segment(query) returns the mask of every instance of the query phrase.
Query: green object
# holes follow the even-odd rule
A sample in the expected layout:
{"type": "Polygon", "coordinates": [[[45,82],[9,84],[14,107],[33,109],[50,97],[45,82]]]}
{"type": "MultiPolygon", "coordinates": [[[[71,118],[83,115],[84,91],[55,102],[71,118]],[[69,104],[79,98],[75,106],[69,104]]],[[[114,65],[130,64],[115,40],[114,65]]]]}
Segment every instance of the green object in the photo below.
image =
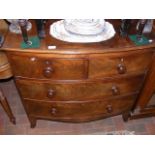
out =
{"type": "Polygon", "coordinates": [[[142,38],[141,41],[137,40],[137,36],[135,35],[129,35],[130,40],[131,40],[138,46],[142,45],[146,45],[149,44],[149,40],[144,36],[142,34],[142,38]]]}
{"type": "Polygon", "coordinates": [[[40,41],[38,37],[37,36],[31,37],[30,36],[29,41],[33,42],[32,43],[31,45],[26,44],[23,40],[21,43],[20,47],[24,49],[29,48],[39,48],[40,46],[40,41]]]}

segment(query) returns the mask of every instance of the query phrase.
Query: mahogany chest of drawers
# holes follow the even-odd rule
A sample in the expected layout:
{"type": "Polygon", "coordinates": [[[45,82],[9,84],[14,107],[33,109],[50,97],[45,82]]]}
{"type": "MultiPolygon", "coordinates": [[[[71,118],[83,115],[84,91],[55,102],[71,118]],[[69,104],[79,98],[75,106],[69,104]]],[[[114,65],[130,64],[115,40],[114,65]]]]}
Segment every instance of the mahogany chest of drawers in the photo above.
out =
{"type": "MultiPolygon", "coordinates": [[[[62,42],[55,39],[48,35],[45,40],[42,41],[40,49],[20,49],[20,43],[22,40],[22,36],[8,33],[3,49],[6,51],[15,78],[15,82],[20,94],[25,109],[31,124],[31,127],[35,127],[37,119],[45,119],[57,121],[74,122],[81,122],[94,120],[108,117],[122,114],[124,119],[127,120],[132,109],[136,101],[138,95],[143,85],[143,82],[151,61],[154,50],[153,46],[135,47],[130,41],[120,38],[117,33],[114,38],[106,42],[89,44],[79,44],[62,42]],[[56,45],[56,50],[48,50],[47,46],[51,44],[56,45]]],[[[35,30],[33,28],[29,35],[35,35],[35,30]]],[[[47,33],[48,31],[48,25],[47,26],[47,33]]]]}

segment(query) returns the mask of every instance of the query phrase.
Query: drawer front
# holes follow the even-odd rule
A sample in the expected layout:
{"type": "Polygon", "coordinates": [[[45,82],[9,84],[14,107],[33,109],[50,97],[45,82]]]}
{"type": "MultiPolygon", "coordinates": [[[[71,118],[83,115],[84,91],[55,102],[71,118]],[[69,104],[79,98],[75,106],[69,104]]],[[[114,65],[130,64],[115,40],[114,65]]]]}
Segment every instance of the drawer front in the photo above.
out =
{"type": "Polygon", "coordinates": [[[72,101],[87,100],[102,99],[110,97],[113,97],[126,94],[130,94],[139,91],[140,88],[143,80],[143,76],[137,76],[130,78],[114,79],[111,81],[102,81],[102,80],[86,82],[63,83],[57,83],[47,82],[23,80],[16,80],[16,83],[18,87],[23,98],[36,99],[40,100],[44,100],[51,101],[49,100],[56,101],[72,101]]]}
{"type": "Polygon", "coordinates": [[[72,79],[70,80],[79,79],[83,79],[87,77],[87,69],[88,61],[82,58],[56,58],[49,56],[51,55],[45,56],[46,55],[41,56],[37,55],[35,56],[19,55],[11,55],[10,53],[9,57],[14,74],[16,76],[26,77],[31,78],[48,79],[67,80],[72,79]]]}
{"type": "Polygon", "coordinates": [[[122,99],[104,101],[88,102],[68,102],[70,103],[64,102],[48,102],[42,101],[28,100],[24,100],[25,105],[27,110],[28,115],[38,118],[43,118],[56,120],[65,121],[70,121],[79,122],[93,120],[100,118],[117,115],[118,114],[120,114],[130,109],[134,103],[136,95],[132,96],[129,96],[121,98],[122,99]]]}
{"type": "Polygon", "coordinates": [[[145,72],[145,71],[148,67],[151,61],[152,57],[152,52],[144,50],[140,50],[138,53],[135,51],[128,53],[123,52],[125,53],[108,54],[102,55],[104,56],[98,55],[91,55],[89,63],[89,78],[98,78],[114,76],[125,74],[140,73],[145,72]]]}

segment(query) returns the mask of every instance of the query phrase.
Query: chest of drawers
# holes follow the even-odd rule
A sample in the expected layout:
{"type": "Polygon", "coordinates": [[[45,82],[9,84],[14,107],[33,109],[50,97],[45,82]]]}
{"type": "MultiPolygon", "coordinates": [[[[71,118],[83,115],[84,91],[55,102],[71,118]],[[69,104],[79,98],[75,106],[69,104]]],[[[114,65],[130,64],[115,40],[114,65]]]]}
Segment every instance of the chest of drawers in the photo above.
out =
{"type": "MultiPolygon", "coordinates": [[[[124,119],[127,120],[130,112],[142,87],[145,76],[150,64],[154,50],[154,47],[146,48],[133,48],[133,46],[130,48],[122,46],[118,48],[117,46],[120,45],[116,39],[120,40],[117,35],[113,39],[109,41],[109,48],[107,47],[107,43],[89,44],[76,44],[61,42],[49,36],[43,41],[40,49],[27,49],[23,50],[18,48],[19,44],[16,40],[22,40],[21,36],[16,37],[19,39],[14,40],[14,44],[8,42],[13,38],[13,34],[9,34],[4,45],[4,49],[7,53],[15,79],[16,85],[22,99],[23,104],[31,124],[31,127],[35,127],[37,119],[44,119],[69,122],[84,122],[108,117],[122,114],[124,119]],[[56,44],[58,48],[55,50],[47,50],[46,45],[50,42],[56,44]],[[110,48],[111,43],[112,44],[116,45],[116,48],[110,48]]],[[[126,39],[126,45],[129,44],[126,39]]]]}

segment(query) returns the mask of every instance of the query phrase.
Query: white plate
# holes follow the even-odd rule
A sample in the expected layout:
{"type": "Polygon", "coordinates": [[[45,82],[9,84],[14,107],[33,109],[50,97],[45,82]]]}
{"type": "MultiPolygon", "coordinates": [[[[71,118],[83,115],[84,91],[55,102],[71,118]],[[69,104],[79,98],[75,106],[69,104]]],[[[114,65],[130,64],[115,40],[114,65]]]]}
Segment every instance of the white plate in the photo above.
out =
{"type": "Polygon", "coordinates": [[[72,19],[68,20],[69,19],[65,20],[64,21],[64,26],[65,28],[68,32],[80,35],[96,35],[100,33],[104,30],[105,22],[105,20],[101,19],[72,19]]]}
{"type": "Polygon", "coordinates": [[[108,22],[105,22],[104,30],[100,33],[96,35],[78,35],[70,33],[67,31],[66,30],[64,26],[64,20],[59,20],[61,21],[58,21],[54,23],[50,26],[50,35],[59,40],[70,42],[84,43],[99,42],[107,40],[113,37],[114,37],[115,33],[115,31],[113,27],[113,25],[108,22]]]}

